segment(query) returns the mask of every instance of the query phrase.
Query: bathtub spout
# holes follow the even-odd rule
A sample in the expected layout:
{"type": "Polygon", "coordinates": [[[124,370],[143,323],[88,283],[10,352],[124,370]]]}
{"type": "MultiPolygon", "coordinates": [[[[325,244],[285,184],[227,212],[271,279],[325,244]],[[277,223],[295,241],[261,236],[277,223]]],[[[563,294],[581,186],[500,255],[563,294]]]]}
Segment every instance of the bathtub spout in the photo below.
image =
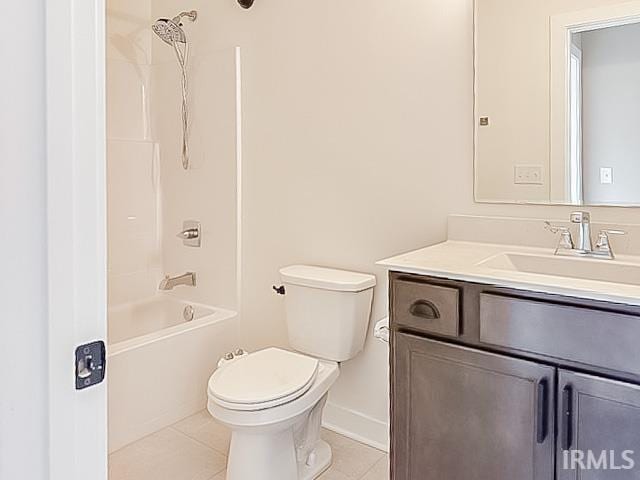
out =
{"type": "Polygon", "coordinates": [[[192,286],[196,286],[196,274],[193,272],[188,272],[184,274],[179,276],[173,277],[166,275],[164,279],[160,282],[159,289],[164,291],[171,290],[180,285],[192,286]]]}

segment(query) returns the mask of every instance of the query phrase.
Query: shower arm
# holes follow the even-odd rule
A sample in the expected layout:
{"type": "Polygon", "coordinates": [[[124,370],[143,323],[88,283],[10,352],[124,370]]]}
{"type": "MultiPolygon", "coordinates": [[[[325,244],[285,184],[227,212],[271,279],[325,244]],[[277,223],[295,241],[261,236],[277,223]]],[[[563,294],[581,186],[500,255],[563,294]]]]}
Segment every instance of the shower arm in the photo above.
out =
{"type": "Polygon", "coordinates": [[[191,11],[186,11],[180,12],[177,16],[172,19],[175,23],[181,26],[182,26],[182,19],[186,17],[187,18],[191,21],[194,22],[197,18],[197,13],[196,9],[191,11]]]}

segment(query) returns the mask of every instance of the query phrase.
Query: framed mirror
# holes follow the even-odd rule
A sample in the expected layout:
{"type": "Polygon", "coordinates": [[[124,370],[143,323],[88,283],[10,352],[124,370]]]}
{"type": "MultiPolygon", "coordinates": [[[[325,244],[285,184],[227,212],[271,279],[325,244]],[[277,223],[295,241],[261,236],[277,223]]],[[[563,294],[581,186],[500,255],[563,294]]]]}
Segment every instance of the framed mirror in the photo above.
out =
{"type": "Polygon", "coordinates": [[[607,0],[475,0],[475,198],[480,202],[593,205],[640,206],[640,1],[624,2],[607,0]]]}

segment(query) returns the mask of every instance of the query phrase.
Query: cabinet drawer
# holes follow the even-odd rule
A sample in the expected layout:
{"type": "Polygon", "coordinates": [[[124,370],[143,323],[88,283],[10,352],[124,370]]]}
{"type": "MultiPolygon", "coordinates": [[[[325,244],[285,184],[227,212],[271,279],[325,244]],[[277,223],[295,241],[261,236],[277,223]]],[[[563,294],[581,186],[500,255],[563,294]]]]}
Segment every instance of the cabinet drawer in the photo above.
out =
{"type": "Polygon", "coordinates": [[[613,370],[640,375],[640,349],[638,343],[640,336],[640,316],[568,305],[563,305],[486,293],[480,295],[480,342],[511,348],[613,370]]]}
{"type": "Polygon", "coordinates": [[[460,335],[460,307],[459,300],[460,294],[457,288],[444,287],[425,283],[402,280],[395,280],[392,284],[392,312],[394,324],[411,328],[420,331],[455,337],[460,335]]]}

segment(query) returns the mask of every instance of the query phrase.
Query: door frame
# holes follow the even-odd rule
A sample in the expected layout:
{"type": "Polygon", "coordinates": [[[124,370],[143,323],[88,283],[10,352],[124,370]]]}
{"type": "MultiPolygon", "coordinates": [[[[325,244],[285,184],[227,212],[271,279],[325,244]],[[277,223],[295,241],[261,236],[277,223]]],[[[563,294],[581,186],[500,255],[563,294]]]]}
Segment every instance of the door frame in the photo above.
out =
{"type": "Polygon", "coordinates": [[[107,271],[106,232],[105,37],[105,0],[53,0],[45,2],[46,54],[47,198],[48,291],[49,423],[49,480],[107,479],[107,396],[106,382],[84,390],[75,390],[75,348],[80,344],[106,339],[107,271]]]}

